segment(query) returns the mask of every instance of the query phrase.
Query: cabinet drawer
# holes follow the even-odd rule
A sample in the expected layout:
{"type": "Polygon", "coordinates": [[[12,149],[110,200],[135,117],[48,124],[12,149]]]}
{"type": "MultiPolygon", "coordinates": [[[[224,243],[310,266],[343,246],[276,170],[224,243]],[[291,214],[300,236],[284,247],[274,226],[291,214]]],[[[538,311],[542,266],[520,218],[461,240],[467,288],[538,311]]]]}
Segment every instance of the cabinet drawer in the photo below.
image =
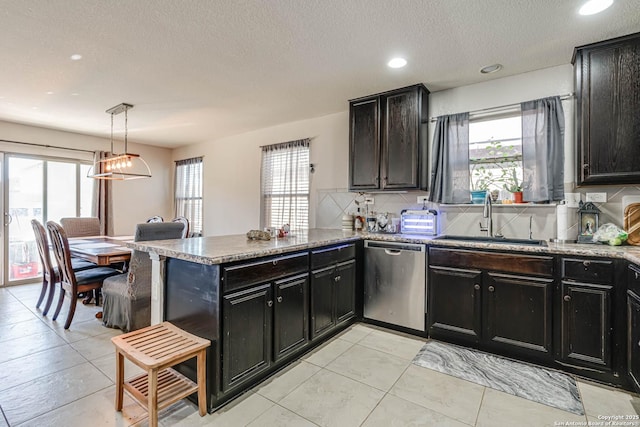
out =
{"type": "Polygon", "coordinates": [[[640,295],[640,266],[630,264],[628,270],[628,289],[634,292],[638,295],[640,295]]]}
{"type": "Polygon", "coordinates": [[[603,282],[610,283],[614,278],[614,268],[613,261],[609,260],[578,259],[566,258],[562,258],[562,277],[566,279],[572,279],[580,281],[599,282],[603,282]]]}
{"type": "Polygon", "coordinates": [[[343,245],[316,249],[311,251],[311,269],[315,269],[335,263],[346,261],[355,258],[356,251],[355,248],[355,244],[345,244],[343,245]]]}
{"type": "Polygon", "coordinates": [[[304,252],[265,259],[254,262],[229,266],[223,268],[223,292],[227,292],[244,287],[259,283],[262,283],[279,278],[308,271],[308,253],[304,252]]]}
{"type": "Polygon", "coordinates": [[[472,268],[485,270],[538,275],[552,277],[554,273],[554,258],[551,256],[541,256],[512,253],[485,252],[470,250],[435,248],[430,248],[428,260],[430,265],[448,266],[458,268],[472,268]]]}

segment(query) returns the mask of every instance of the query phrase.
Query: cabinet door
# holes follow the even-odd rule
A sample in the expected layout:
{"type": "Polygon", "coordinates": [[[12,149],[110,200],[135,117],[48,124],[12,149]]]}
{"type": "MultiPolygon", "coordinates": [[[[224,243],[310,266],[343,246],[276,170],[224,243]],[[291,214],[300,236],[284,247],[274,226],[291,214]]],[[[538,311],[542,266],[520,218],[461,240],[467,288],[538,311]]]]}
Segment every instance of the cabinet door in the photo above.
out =
{"type": "Polygon", "coordinates": [[[627,338],[627,355],[628,373],[635,391],[640,392],[640,297],[630,290],[627,294],[627,313],[628,319],[627,338]]]}
{"type": "Polygon", "coordinates": [[[418,163],[420,158],[419,147],[419,113],[418,92],[416,88],[390,94],[384,98],[385,109],[382,144],[382,181],[381,188],[386,189],[419,189],[419,174],[418,163]]]}
{"type": "Polygon", "coordinates": [[[576,76],[578,119],[578,184],[598,183],[603,184],[628,183],[640,183],[640,167],[637,160],[640,156],[640,145],[637,141],[640,136],[640,117],[638,113],[638,101],[640,97],[640,39],[637,35],[614,43],[605,43],[579,51],[576,63],[576,76]]]}
{"type": "Polygon", "coordinates": [[[274,308],[274,359],[277,361],[306,344],[308,340],[308,273],[290,278],[274,282],[275,299],[274,308]]]}
{"type": "Polygon", "coordinates": [[[468,270],[445,267],[431,266],[429,270],[428,291],[428,306],[427,310],[429,333],[436,338],[440,336],[475,343],[479,342],[481,331],[481,291],[482,279],[481,272],[477,270],[468,270]]]}
{"type": "Polygon", "coordinates": [[[271,365],[272,319],[272,297],[271,284],[264,284],[239,292],[223,296],[223,303],[222,372],[222,387],[225,392],[237,386],[248,379],[267,369],[271,365]]]}
{"type": "Polygon", "coordinates": [[[334,277],[335,267],[331,266],[326,268],[312,271],[311,282],[311,338],[313,339],[325,332],[329,330],[335,325],[334,305],[334,277]]]}
{"type": "Polygon", "coordinates": [[[354,190],[379,189],[380,151],[379,122],[379,97],[375,96],[369,99],[352,102],[350,106],[350,147],[349,160],[350,164],[349,183],[349,189],[354,190]]]}
{"type": "Polygon", "coordinates": [[[561,354],[564,359],[583,366],[610,369],[612,348],[611,341],[612,326],[611,313],[611,300],[612,286],[563,281],[561,287],[561,339],[561,354]]]}
{"type": "Polygon", "coordinates": [[[494,346],[516,351],[525,354],[541,355],[547,357],[552,358],[552,301],[553,279],[528,278],[495,273],[487,273],[487,279],[484,287],[485,339],[494,346]]]}
{"type": "Polygon", "coordinates": [[[352,317],[355,315],[355,259],[347,262],[338,264],[334,278],[335,284],[336,308],[336,322],[339,323],[352,317]]]}

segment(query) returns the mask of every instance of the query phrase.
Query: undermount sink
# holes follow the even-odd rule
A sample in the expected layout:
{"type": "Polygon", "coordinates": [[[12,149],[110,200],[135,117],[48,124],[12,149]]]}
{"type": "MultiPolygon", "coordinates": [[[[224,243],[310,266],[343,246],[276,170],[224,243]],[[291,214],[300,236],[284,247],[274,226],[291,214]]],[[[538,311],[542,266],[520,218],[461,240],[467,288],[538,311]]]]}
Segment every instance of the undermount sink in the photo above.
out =
{"type": "Polygon", "coordinates": [[[496,243],[509,244],[524,245],[543,246],[547,246],[547,241],[545,240],[522,239],[499,237],[477,236],[467,236],[445,235],[434,237],[434,240],[451,240],[466,241],[477,242],[496,243]]]}

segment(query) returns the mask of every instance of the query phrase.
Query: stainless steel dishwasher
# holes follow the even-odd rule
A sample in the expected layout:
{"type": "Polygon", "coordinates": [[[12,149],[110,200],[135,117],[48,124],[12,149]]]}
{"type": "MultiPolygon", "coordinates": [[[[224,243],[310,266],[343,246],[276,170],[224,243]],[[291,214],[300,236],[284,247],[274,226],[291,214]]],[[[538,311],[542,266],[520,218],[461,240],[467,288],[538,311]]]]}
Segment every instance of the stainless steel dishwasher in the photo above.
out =
{"type": "Polygon", "coordinates": [[[417,244],[375,241],[365,241],[365,265],[364,318],[371,319],[420,331],[425,331],[426,283],[426,244],[417,244]]]}

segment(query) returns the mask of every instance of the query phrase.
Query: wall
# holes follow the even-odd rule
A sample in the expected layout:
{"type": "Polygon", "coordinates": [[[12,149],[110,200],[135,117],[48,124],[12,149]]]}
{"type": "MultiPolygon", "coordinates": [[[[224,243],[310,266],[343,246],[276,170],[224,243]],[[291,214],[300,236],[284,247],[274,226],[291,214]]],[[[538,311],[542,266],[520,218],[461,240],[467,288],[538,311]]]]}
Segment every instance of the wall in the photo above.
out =
{"type": "Polygon", "coordinates": [[[316,227],[316,212],[318,189],[345,189],[348,181],[348,112],[344,112],[281,125],[227,138],[179,148],[173,151],[173,161],[203,155],[204,195],[204,212],[203,235],[241,234],[260,226],[260,188],[261,146],[298,139],[311,138],[310,162],[314,164],[315,172],[311,177],[310,226],[316,227]]]}
{"type": "MultiPolygon", "coordinates": [[[[114,234],[119,235],[132,234],[137,223],[144,222],[149,216],[158,215],[171,218],[173,213],[172,208],[173,200],[171,190],[171,150],[129,142],[129,151],[142,155],[151,168],[153,178],[113,183],[114,221],[114,234]]],[[[17,141],[87,150],[100,150],[109,151],[111,143],[108,139],[0,121],[0,139],[17,141]]],[[[74,151],[40,147],[36,147],[0,142],[0,151],[88,160],[93,159],[91,154],[74,151]]],[[[118,140],[115,144],[122,144],[118,140]]]]}

